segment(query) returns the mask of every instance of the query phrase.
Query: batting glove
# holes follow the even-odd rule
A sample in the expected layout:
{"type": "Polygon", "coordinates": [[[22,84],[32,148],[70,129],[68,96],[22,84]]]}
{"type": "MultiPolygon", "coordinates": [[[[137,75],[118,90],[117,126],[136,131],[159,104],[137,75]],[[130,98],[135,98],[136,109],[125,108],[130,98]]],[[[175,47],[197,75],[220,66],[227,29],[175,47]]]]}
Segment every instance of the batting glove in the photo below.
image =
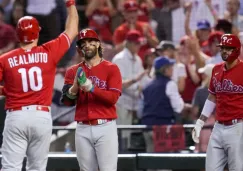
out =
{"type": "Polygon", "coordinates": [[[82,90],[87,91],[85,92],[93,91],[94,87],[90,79],[86,78],[86,76],[84,70],[83,71],[82,67],[79,67],[77,71],[77,80],[82,90]]]}
{"type": "Polygon", "coordinates": [[[201,130],[204,125],[205,122],[200,119],[198,119],[192,132],[192,138],[195,143],[199,143],[199,139],[201,130]]]}

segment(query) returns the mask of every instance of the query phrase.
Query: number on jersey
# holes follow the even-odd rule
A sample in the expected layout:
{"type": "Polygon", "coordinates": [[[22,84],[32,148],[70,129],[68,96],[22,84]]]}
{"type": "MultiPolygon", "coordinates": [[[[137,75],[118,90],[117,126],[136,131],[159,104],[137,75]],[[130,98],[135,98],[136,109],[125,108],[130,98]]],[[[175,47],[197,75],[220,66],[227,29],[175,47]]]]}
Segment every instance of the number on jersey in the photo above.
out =
{"type": "Polygon", "coordinates": [[[42,72],[40,68],[35,66],[36,67],[31,67],[28,71],[24,68],[22,68],[18,69],[18,71],[21,75],[23,91],[26,92],[30,91],[29,90],[29,88],[33,91],[38,91],[42,89],[43,85],[42,72]]]}

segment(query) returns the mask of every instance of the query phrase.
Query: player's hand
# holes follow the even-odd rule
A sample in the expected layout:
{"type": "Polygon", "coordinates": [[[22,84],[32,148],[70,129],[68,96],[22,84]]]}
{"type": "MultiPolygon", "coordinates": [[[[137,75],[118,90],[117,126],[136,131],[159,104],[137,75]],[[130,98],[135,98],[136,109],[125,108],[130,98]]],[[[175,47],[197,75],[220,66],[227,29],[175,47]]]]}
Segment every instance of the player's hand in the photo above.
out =
{"type": "Polygon", "coordinates": [[[199,139],[201,130],[204,124],[204,121],[200,119],[198,119],[192,132],[192,138],[195,143],[199,143],[199,139]]]}
{"type": "Polygon", "coordinates": [[[94,88],[94,87],[90,79],[87,79],[84,71],[82,68],[83,67],[79,67],[77,71],[77,78],[78,84],[79,84],[81,89],[86,92],[89,92],[93,90],[94,88]]]}
{"type": "Polygon", "coordinates": [[[79,67],[77,71],[77,79],[78,83],[82,86],[86,81],[87,80],[84,70],[83,71],[82,67],[79,67]]]}

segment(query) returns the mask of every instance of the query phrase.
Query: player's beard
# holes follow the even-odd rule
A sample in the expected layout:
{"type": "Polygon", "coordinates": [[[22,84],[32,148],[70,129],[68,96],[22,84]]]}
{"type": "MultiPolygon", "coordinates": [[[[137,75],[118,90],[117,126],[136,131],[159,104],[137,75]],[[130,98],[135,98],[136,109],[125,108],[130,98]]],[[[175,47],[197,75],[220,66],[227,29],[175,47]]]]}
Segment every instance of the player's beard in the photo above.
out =
{"type": "Polygon", "coordinates": [[[221,57],[223,61],[227,61],[227,60],[229,56],[227,53],[223,53],[222,52],[221,57]]]}
{"type": "Polygon", "coordinates": [[[90,50],[85,51],[84,55],[85,59],[86,60],[90,60],[95,57],[97,53],[97,49],[96,46],[92,46],[94,47],[89,49],[90,50]]]}

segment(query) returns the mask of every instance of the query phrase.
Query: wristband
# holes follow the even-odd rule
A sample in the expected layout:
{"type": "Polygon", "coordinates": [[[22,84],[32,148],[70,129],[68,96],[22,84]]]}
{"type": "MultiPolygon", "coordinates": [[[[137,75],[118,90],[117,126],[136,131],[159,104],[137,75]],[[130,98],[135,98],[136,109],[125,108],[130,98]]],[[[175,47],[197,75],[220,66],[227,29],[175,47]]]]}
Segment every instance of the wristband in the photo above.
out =
{"type": "Polygon", "coordinates": [[[213,102],[207,99],[205,103],[202,111],[201,114],[207,117],[209,117],[213,112],[215,108],[216,104],[213,102]]]}
{"type": "Polygon", "coordinates": [[[70,88],[66,93],[66,95],[68,98],[73,100],[77,98],[77,95],[73,95],[70,91],[70,88]]]}
{"type": "Polygon", "coordinates": [[[71,7],[69,6],[75,5],[75,0],[68,0],[66,3],[66,7],[71,7]]]}

